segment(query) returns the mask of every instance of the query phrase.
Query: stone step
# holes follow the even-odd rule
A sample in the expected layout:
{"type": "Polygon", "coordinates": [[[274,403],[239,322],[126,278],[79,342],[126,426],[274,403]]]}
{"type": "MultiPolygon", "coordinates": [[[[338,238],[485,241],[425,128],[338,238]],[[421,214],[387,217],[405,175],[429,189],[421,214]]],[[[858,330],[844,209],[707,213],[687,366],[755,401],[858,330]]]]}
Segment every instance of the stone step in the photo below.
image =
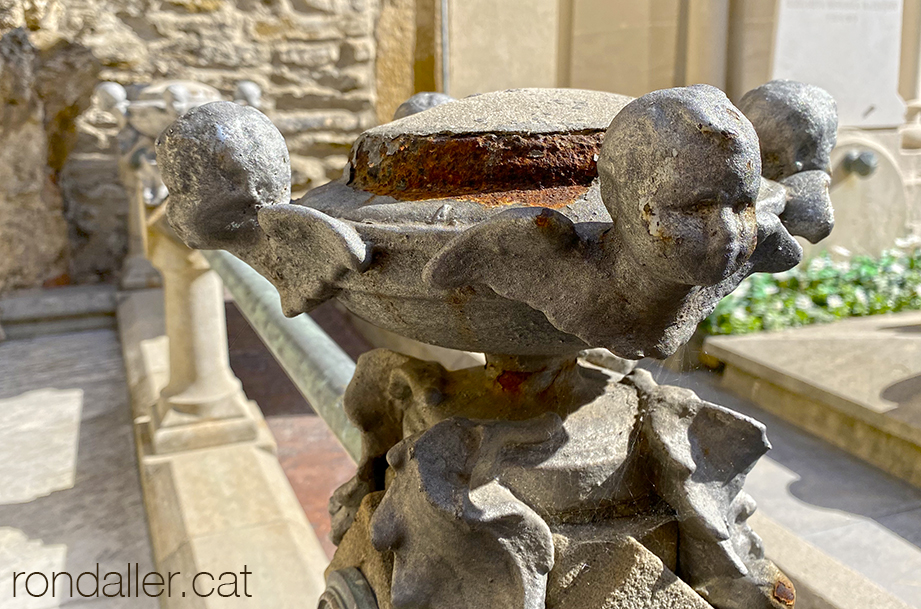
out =
{"type": "Polygon", "coordinates": [[[116,287],[108,284],[68,286],[49,289],[32,289],[13,292],[0,299],[0,340],[27,338],[44,335],[100,329],[114,329],[116,325],[116,287]]]}
{"type": "Polygon", "coordinates": [[[748,521],[767,547],[769,558],[794,581],[796,592],[796,609],[864,609],[870,607],[874,609],[911,609],[911,605],[890,594],[865,577],[841,563],[765,515],[757,513],[748,521]]]}
{"type": "Polygon", "coordinates": [[[763,409],[916,486],[921,487],[921,311],[852,319],[780,332],[738,336],[709,337],[704,344],[705,353],[725,363],[721,384],[726,389],[757,404],[763,409]]]}

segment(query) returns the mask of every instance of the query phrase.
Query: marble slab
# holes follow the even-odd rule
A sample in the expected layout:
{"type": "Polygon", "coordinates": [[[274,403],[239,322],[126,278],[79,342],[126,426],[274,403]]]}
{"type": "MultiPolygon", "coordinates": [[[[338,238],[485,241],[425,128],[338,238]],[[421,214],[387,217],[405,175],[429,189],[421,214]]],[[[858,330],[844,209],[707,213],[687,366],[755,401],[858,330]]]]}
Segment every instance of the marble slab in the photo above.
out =
{"type": "Polygon", "coordinates": [[[901,46],[902,0],[780,0],[774,51],[773,77],[802,81],[822,87],[834,96],[838,104],[839,121],[842,126],[891,127],[904,123],[905,104],[897,94],[901,46]]]}
{"type": "MultiPolygon", "coordinates": [[[[41,540],[31,539],[22,531],[11,527],[0,527],[0,582],[4,582],[4,592],[8,591],[6,582],[12,582],[14,572],[49,574],[64,571],[67,547],[61,544],[44,544],[41,540]]],[[[24,581],[20,576],[15,587],[15,592],[0,597],[0,607],[7,609],[57,609],[60,605],[60,600],[49,596],[32,597],[27,594],[24,581]]],[[[44,584],[40,579],[34,578],[29,584],[31,592],[38,594],[44,584]]]]}
{"type": "Polygon", "coordinates": [[[43,389],[25,393],[13,398],[0,399],[0,505],[25,503],[59,490],[69,489],[74,485],[83,396],[82,389],[57,390],[53,389],[43,389]]]}

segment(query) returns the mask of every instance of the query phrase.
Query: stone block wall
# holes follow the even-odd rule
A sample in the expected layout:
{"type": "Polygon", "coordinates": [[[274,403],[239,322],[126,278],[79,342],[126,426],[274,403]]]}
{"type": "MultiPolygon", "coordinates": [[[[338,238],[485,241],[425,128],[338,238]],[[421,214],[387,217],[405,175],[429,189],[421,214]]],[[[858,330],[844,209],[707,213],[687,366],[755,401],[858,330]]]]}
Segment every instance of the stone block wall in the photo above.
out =
{"type": "MultiPolygon", "coordinates": [[[[19,26],[29,27],[32,42],[41,49],[63,38],[88,46],[103,65],[102,78],[127,85],[161,79],[190,79],[216,87],[230,98],[239,80],[251,80],[263,87],[263,109],[286,137],[290,149],[295,194],[340,176],[352,141],[361,131],[375,124],[375,25],[382,0],[0,0],[0,34],[19,26]]],[[[127,197],[118,184],[115,160],[117,148],[115,118],[93,107],[78,120],[78,141],[61,172],[60,184],[70,235],[70,280],[77,283],[112,279],[118,271],[126,246],[127,197]]]]}
{"type": "Polygon", "coordinates": [[[0,196],[0,293],[16,288],[65,282],[67,277],[69,244],[60,186],[61,170],[78,137],[75,118],[88,107],[100,66],[88,49],[79,45],[62,41],[40,51],[32,45],[24,29],[15,29],[0,38],[0,196]]]}

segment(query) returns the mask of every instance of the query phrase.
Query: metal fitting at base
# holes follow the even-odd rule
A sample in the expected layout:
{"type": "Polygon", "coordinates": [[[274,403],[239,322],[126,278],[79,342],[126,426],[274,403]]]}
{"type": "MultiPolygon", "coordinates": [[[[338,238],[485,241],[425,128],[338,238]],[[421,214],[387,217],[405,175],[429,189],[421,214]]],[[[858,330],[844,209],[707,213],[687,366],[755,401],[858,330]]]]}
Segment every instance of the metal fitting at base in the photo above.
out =
{"type": "Polygon", "coordinates": [[[327,587],[319,600],[318,609],[378,609],[375,596],[370,586],[364,576],[357,568],[351,567],[331,572],[327,579],[327,587]]]}

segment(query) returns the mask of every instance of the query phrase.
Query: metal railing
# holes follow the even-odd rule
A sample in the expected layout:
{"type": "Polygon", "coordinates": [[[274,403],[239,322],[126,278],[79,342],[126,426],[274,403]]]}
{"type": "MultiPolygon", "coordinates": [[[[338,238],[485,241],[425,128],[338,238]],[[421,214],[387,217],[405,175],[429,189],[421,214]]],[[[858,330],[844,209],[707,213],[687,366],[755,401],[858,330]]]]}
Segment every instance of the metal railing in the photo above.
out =
{"type": "Polygon", "coordinates": [[[344,411],[342,399],[346,388],[355,371],[355,363],[308,315],[286,318],[282,311],[277,290],[272,284],[247,264],[226,251],[202,251],[213,270],[218,273],[240,310],[308,402],[329,427],[352,458],[357,461],[361,452],[361,440],[359,431],[348,419],[344,411]]]}

